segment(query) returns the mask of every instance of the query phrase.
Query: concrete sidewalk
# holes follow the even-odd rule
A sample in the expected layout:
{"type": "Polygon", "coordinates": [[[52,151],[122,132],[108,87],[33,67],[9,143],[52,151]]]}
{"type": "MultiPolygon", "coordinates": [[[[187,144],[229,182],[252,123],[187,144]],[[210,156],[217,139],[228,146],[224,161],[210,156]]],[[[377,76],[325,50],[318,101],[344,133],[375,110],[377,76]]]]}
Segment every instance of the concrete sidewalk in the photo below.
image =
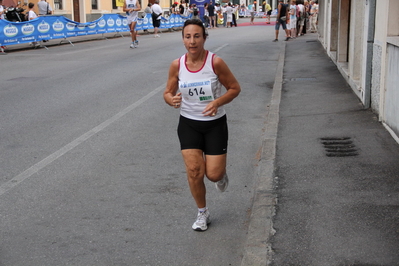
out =
{"type": "Polygon", "coordinates": [[[332,265],[399,265],[399,146],[370,110],[365,110],[317,39],[317,34],[312,33],[284,43],[279,42],[275,45],[285,46],[285,55],[276,149],[275,192],[277,196],[276,213],[273,220],[275,235],[268,240],[272,250],[268,258],[272,265],[313,265],[317,266],[332,265]]]}

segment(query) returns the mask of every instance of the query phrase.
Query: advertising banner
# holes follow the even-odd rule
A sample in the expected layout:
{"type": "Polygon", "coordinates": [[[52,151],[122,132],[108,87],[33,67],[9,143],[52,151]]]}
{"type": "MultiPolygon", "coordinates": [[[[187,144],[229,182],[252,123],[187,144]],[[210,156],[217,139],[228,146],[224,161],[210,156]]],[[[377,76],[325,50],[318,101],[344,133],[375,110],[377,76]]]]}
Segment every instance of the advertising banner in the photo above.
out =
{"type": "MultiPolygon", "coordinates": [[[[126,17],[118,14],[105,14],[95,21],[85,23],[81,23],[73,21],[63,16],[44,16],[30,21],[22,22],[11,22],[4,19],[0,20],[0,46],[25,43],[64,38],[88,35],[97,34],[111,33],[128,32],[129,30],[126,17]]],[[[162,17],[160,29],[176,27],[182,27],[187,17],[183,17],[178,14],[173,14],[168,18],[162,17]]],[[[151,14],[147,14],[144,18],[138,20],[136,27],[136,31],[147,29],[153,29],[151,14]]]]}

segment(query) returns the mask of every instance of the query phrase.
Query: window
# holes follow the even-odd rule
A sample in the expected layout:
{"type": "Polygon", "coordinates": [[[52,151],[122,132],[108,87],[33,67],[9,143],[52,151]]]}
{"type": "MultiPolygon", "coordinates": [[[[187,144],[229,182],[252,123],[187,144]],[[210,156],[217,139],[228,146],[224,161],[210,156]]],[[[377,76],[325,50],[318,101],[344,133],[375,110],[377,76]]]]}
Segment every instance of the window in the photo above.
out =
{"type": "Polygon", "coordinates": [[[92,0],[92,9],[94,10],[98,9],[98,1],[96,0],[92,0]]]}
{"type": "Polygon", "coordinates": [[[54,10],[62,10],[63,8],[63,6],[62,1],[64,0],[54,0],[54,10]]]}

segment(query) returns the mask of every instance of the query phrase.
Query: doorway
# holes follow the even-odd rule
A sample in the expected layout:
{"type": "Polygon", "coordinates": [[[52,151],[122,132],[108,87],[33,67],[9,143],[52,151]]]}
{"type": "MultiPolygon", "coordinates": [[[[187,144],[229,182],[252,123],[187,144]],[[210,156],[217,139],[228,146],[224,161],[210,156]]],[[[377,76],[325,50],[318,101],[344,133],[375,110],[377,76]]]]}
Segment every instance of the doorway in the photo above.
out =
{"type": "Polygon", "coordinates": [[[76,22],[80,22],[80,8],[79,1],[81,0],[73,0],[73,20],[76,22]]]}

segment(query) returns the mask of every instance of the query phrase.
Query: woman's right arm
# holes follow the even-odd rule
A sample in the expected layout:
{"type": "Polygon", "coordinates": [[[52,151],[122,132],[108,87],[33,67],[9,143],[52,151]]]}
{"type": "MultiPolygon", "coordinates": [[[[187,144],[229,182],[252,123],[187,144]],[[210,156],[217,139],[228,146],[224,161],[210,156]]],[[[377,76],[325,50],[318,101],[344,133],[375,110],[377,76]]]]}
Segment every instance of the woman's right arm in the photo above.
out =
{"type": "Polygon", "coordinates": [[[178,89],[178,79],[179,63],[179,59],[176,59],[171,63],[169,71],[168,80],[166,86],[166,88],[163,95],[164,99],[167,104],[176,108],[180,107],[181,99],[182,101],[181,93],[176,94],[178,89]]]}

